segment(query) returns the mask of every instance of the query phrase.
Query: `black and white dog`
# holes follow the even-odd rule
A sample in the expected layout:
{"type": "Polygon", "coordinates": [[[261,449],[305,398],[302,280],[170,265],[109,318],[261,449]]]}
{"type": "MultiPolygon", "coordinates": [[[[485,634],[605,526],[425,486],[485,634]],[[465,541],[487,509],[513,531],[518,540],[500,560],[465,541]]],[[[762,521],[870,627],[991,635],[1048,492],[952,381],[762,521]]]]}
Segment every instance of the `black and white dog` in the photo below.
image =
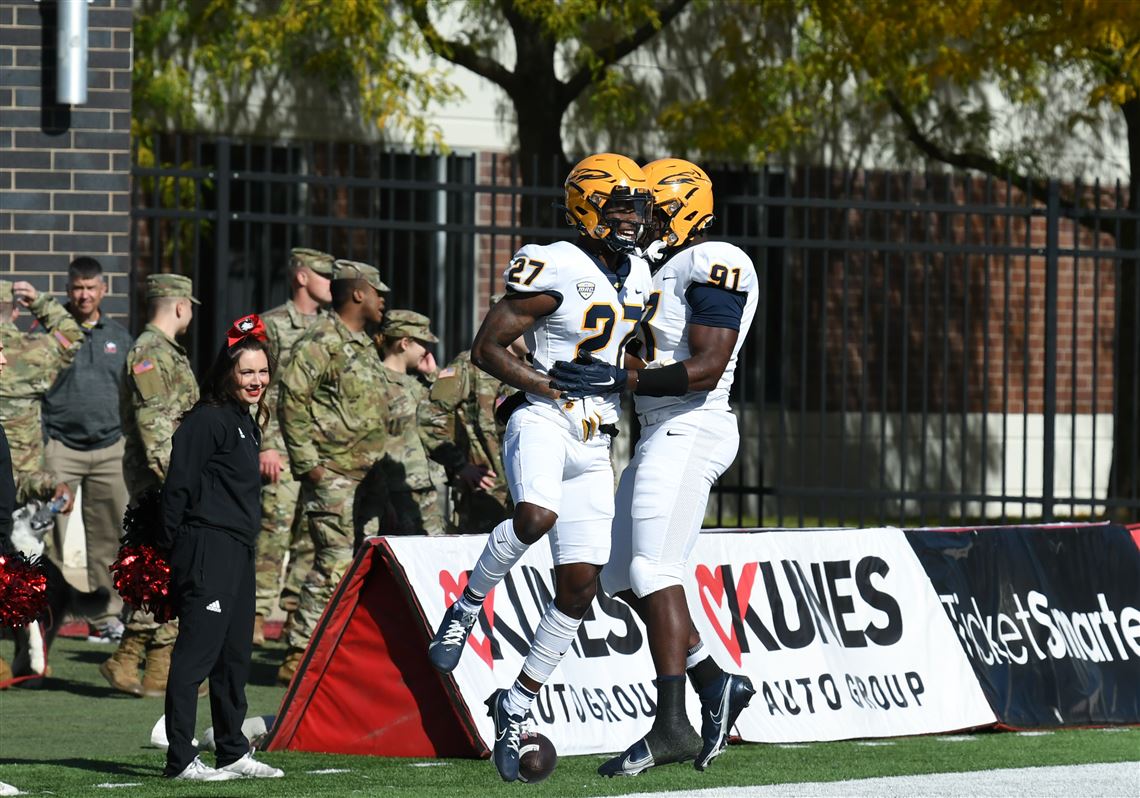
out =
{"type": "Polygon", "coordinates": [[[9,539],[0,541],[0,550],[16,550],[29,557],[40,557],[40,563],[47,580],[47,608],[39,619],[23,627],[4,630],[15,640],[16,648],[11,670],[16,678],[31,677],[21,681],[21,686],[34,688],[42,686],[43,679],[47,674],[47,653],[66,617],[95,617],[105,612],[110,600],[109,592],[103,586],[92,592],[79,591],[68,583],[62,571],[49,559],[43,556],[44,538],[52,526],[51,512],[44,513],[45,503],[36,501],[25,505],[13,513],[13,528],[9,539]]]}

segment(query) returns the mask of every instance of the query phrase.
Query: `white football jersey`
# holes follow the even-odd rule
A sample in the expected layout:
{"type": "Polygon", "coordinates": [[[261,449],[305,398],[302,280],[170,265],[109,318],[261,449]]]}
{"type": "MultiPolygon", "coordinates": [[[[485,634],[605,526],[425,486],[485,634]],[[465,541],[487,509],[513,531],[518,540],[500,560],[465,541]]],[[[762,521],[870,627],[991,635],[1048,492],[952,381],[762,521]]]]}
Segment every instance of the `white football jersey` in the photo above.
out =
{"type": "Polygon", "coordinates": [[[679,413],[701,408],[730,409],[729,396],[739,352],[751,326],[758,302],[758,279],[752,261],[740,248],[724,242],[706,241],[687,248],[670,258],[653,276],[653,289],[643,321],[642,334],[645,345],[642,355],[647,362],[664,365],[690,358],[688,329],[693,312],[688,300],[688,293],[693,286],[707,285],[745,295],[745,303],[740,321],[739,334],[731,357],[716,387],[708,391],[695,391],[682,396],[658,397],[635,395],[635,403],[638,414],[668,409],[679,413]]]}
{"type": "MultiPolygon", "coordinates": [[[[506,270],[504,280],[508,291],[520,293],[547,293],[560,300],[558,308],[551,314],[538,320],[524,337],[536,369],[545,374],[558,360],[571,361],[587,350],[596,359],[621,366],[626,343],[635,336],[653,286],[648,266],[640,257],[630,256],[628,273],[621,280],[573,242],[557,242],[549,245],[526,245],[519,250],[506,270]]],[[[620,416],[620,398],[617,394],[589,399],[590,410],[600,412],[604,423],[614,423],[620,416]]],[[[556,407],[555,401],[528,393],[527,398],[532,404],[556,407]]]]}

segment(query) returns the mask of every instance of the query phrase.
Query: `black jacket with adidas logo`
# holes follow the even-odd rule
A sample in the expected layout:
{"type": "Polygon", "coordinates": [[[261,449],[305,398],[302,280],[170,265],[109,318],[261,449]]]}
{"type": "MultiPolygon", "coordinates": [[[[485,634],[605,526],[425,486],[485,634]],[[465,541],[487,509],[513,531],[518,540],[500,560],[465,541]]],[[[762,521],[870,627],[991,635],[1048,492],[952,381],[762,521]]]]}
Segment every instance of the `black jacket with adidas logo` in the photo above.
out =
{"type": "Polygon", "coordinates": [[[254,418],[247,409],[235,400],[220,406],[198,404],[185,416],[174,435],[170,464],[163,491],[164,544],[169,547],[180,532],[190,527],[204,527],[218,529],[250,547],[254,547],[261,521],[261,481],[259,469],[260,432],[254,418]]]}

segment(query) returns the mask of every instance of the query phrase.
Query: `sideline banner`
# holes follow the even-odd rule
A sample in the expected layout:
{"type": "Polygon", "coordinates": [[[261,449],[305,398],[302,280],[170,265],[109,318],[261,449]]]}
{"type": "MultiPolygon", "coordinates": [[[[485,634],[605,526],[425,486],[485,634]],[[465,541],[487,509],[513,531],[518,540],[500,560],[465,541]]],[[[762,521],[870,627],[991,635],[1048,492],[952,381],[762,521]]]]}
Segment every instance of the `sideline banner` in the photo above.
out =
{"type": "Polygon", "coordinates": [[[906,536],[923,565],[988,698],[1002,724],[1018,728],[1090,724],[1140,722],[1140,554],[1132,532],[1121,526],[1101,524],[954,530],[924,529],[907,531],[906,536]]]}
{"type": "MultiPolygon", "coordinates": [[[[990,724],[995,720],[933,589],[900,529],[705,532],[696,547],[686,588],[693,618],[717,661],[727,669],[749,674],[759,693],[738,721],[737,731],[745,741],[782,742],[904,735],[945,731],[990,724]]],[[[649,729],[656,710],[654,675],[643,628],[624,602],[602,598],[592,606],[571,650],[533,708],[539,726],[566,755],[621,751],[649,729]]],[[[509,686],[517,675],[541,614],[552,597],[552,564],[548,546],[541,543],[531,548],[490,596],[458,668],[445,682],[452,688],[457,707],[488,747],[494,732],[483,703],[495,688],[509,686]]],[[[486,536],[386,538],[394,576],[405,588],[425,626],[423,668],[427,668],[426,640],[465,585],[467,572],[481,551],[486,536]]],[[[699,728],[699,709],[691,692],[687,706],[692,723],[699,728]]]]}
{"type": "Polygon", "coordinates": [[[923,570],[900,529],[884,529],[778,530],[757,532],[703,533],[692,560],[692,583],[686,587],[692,616],[704,641],[723,668],[747,673],[759,692],[737,723],[742,739],[760,742],[783,742],[895,736],[947,731],[990,724],[995,720],[923,570]]]}

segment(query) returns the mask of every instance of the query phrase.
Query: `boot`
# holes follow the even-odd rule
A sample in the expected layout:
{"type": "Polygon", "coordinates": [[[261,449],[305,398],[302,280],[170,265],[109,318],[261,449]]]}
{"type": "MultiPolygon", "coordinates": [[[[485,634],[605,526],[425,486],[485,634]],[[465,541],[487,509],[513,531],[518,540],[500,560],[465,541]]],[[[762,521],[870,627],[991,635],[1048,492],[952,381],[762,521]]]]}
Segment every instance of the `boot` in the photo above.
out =
{"type": "Polygon", "coordinates": [[[169,673],[171,656],[173,649],[173,644],[161,646],[153,646],[147,649],[145,667],[142,682],[143,695],[147,697],[164,697],[169,673]]]}
{"type": "Polygon", "coordinates": [[[279,607],[286,612],[291,613],[299,608],[299,596],[293,593],[287,592],[283,592],[279,599],[279,607]]]}
{"type": "Polygon", "coordinates": [[[266,642],[264,628],[265,616],[261,614],[256,614],[255,619],[252,637],[252,645],[259,647],[264,646],[266,642]]]}
{"type": "Polygon", "coordinates": [[[288,635],[294,626],[295,616],[295,611],[289,611],[286,616],[286,618],[282,625],[278,638],[278,640],[284,641],[288,639],[288,635]]]}
{"type": "Polygon", "coordinates": [[[146,634],[127,628],[124,632],[117,648],[110,658],[101,664],[99,668],[101,674],[115,690],[137,697],[143,697],[143,687],[138,678],[138,669],[145,654],[146,634]]]}
{"type": "Polygon", "coordinates": [[[15,677],[7,661],[0,657],[0,690],[7,689],[8,685],[4,684],[15,677]]]}
{"type": "Polygon", "coordinates": [[[277,674],[277,683],[281,686],[288,686],[291,682],[302,659],[304,654],[304,649],[294,649],[289,650],[283,663],[280,667],[277,674]]]}

